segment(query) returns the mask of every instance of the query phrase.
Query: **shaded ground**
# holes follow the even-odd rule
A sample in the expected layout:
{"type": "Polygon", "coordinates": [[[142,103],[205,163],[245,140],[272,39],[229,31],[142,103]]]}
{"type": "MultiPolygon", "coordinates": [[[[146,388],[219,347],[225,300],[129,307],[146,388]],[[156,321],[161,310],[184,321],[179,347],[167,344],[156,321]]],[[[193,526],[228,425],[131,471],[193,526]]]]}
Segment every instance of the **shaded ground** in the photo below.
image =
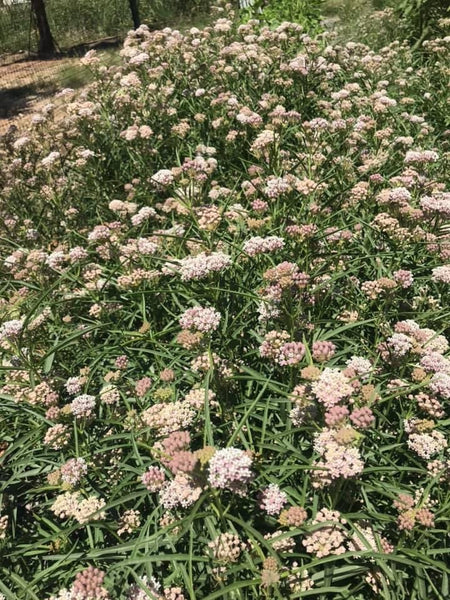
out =
{"type": "Polygon", "coordinates": [[[49,60],[30,59],[23,54],[0,56],[0,132],[4,131],[9,125],[17,120],[22,114],[36,111],[36,103],[46,99],[53,94],[60,86],[64,79],[70,80],[69,73],[65,70],[69,67],[76,69],[79,59],[65,57],[49,60]],[[67,76],[62,77],[65,71],[67,76]]]}
{"type": "Polygon", "coordinates": [[[59,90],[66,87],[79,88],[90,80],[89,73],[79,62],[79,58],[92,48],[101,49],[115,49],[120,43],[119,38],[109,38],[94,42],[76,46],[53,59],[41,60],[30,56],[26,53],[11,54],[0,56],[0,134],[4,133],[12,123],[17,125],[47,102],[59,90]]]}

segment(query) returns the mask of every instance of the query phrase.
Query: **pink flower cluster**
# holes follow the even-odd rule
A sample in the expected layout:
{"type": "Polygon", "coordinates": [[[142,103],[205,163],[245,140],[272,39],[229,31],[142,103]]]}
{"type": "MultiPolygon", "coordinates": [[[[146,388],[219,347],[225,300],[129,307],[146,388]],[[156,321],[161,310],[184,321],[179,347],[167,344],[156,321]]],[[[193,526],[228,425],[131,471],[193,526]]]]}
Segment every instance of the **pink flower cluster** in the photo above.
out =
{"type": "Polygon", "coordinates": [[[280,490],[279,486],[275,484],[269,484],[269,486],[262,491],[260,495],[259,502],[260,508],[270,515],[275,515],[280,513],[283,507],[287,501],[287,494],[280,490]]]}
{"type": "Polygon", "coordinates": [[[87,473],[88,469],[86,461],[82,457],[69,459],[60,469],[62,481],[72,486],[76,486],[87,473]]]}
{"type": "Polygon", "coordinates": [[[208,481],[212,487],[222,489],[227,489],[238,495],[243,496],[247,493],[248,484],[253,480],[254,475],[251,469],[252,463],[252,459],[248,452],[232,447],[223,449],[217,450],[209,461],[209,472],[208,481]]]}
{"type": "Polygon", "coordinates": [[[428,506],[424,505],[420,506],[421,502],[411,496],[407,494],[399,494],[399,495],[393,504],[399,513],[397,523],[400,530],[411,531],[416,525],[418,523],[424,527],[434,527],[434,517],[428,506]]]}
{"type": "Polygon", "coordinates": [[[167,483],[164,488],[160,491],[160,501],[163,507],[167,509],[173,509],[178,507],[187,508],[196,502],[202,493],[202,487],[196,484],[192,479],[182,472],[180,472],[175,475],[174,479],[167,483]]]}
{"type": "Polygon", "coordinates": [[[393,273],[394,280],[403,288],[406,289],[412,286],[414,280],[412,272],[408,270],[398,270],[393,273]]]}
{"type": "Polygon", "coordinates": [[[180,472],[189,473],[193,472],[198,461],[196,455],[189,450],[190,440],[190,436],[189,432],[183,431],[172,432],[167,438],[155,444],[155,450],[161,452],[161,461],[163,465],[170,469],[173,474],[180,472]]]}
{"type": "Polygon", "coordinates": [[[269,236],[264,238],[259,236],[251,238],[244,243],[243,247],[243,251],[250,256],[255,256],[261,254],[272,253],[283,248],[285,244],[284,239],[276,236],[269,236]]]}
{"type": "Polygon", "coordinates": [[[325,362],[330,359],[334,356],[336,350],[336,346],[332,342],[324,341],[317,341],[313,343],[312,350],[312,355],[313,359],[319,362],[325,362]]]}
{"type": "Polygon", "coordinates": [[[444,266],[437,267],[432,270],[432,277],[431,277],[434,282],[441,283],[450,284],[450,265],[442,265],[444,266]]]}
{"type": "Polygon", "coordinates": [[[16,320],[5,321],[0,327],[0,339],[15,339],[21,334],[24,325],[23,320],[15,319],[16,320]]]}
{"type": "Polygon", "coordinates": [[[71,402],[70,406],[72,414],[77,418],[87,418],[92,416],[96,405],[96,401],[95,396],[84,394],[79,396],[78,396],[71,402]]]}
{"type": "Polygon", "coordinates": [[[340,555],[346,552],[346,548],[345,544],[347,536],[343,526],[346,522],[341,516],[339,512],[330,510],[324,508],[317,513],[316,518],[312,521],[312,525],[317,525],[321,524],[320,528],[306,535],[302,542],[305,549],[309,554],[313,554],[318,558],[325,557],[331,555],[340,555]]]}
{"type": "Polygon", "coordinates": [[[152,466],[141,476],[141,481],[148,491],[153,492],[157,492],[162,489],[166,481],[166,477],[164,471],[158,467],[152,466]]]}
{"type": "Polygon", "coordinates": [[[305,346],[300,342],[295,342],[287,341],[290,337],[286,331],[271,331],[265,335],[264,340],[259,349],[261,357],[269,358],[281,366],[293,366],[302,361],[306,351],[305,346]]]}
{"type": "Polygon", "coordinates": [[[105,572],[91,566],[78,573],[75,578],[72,588],[72,590],[76,598],[80,600],[107,600],[109,596],[108,592],[103,586],[105,576],[105,572]]]}
{"type": "Polygon", "coordinates": [[[313,383],[311,388],[313,393],[319,402],[323,404],[326,408],[330,408],[353,394],[353,388],[350,384],[350,380],[343,374],[341,370],[327,367],[320,375],[319,379],[313,383]]]}
{"type": "Polygon", "coordinates": [[[144,377],[136,382],[135,387],[136,395],[140,398],[144,397],[151,388],[152,384],[152,380],[148,377],[144,377]]]}
{"type": "Polygon", "coordinates": [[[313,464],[314,468],[312,472],[313,482],[313,487],[320,488],[331,484],[334,480],[342,478],[346,479],[355,477],[361,474],[364,468],[364,463],[358,448],[340,442],[340,439],[333,430],[323,429],[321,433],[317,435],[314,447],[321,458],[313,464]]]}
{"type": "Polygon", "coordinates": [[[231,257],[224,253],[220,252],[212,252],[210,255],[203,252],[193,257],[186,257],[179,262],[179,271],[182,281],[200,280],[208,277],[211,273],[223,271],[231,265],[232,261],[231,257]]]}
{"type": "Polygon", "coordinates": [[[430,196],[426,196],[422,197],[420,201],[420,205],[424,212],[438,215],[443,218],[446,219],[450,218],[450,192],[436,192],[430,196]]]}
{"type": "Polygon", "coordinates": [[[142,421],[146,426],[156,430],[162,435],[167,435],[174,431],[177,431],[190,425],[193,421],[195,417],[195,413],[188,401],[176,401],[171,403],[162,403],[154,404],[144,411],[141,416],[142,421]]]}
{"type": "Polygon", "coordinates": [[[210,333],[216,330],[220,324],[221,316],[219,312],[212,308],[193,307],[185,311],[180,318],[180,324],[183,329],[190,329],[204,333],[210,333]]]}

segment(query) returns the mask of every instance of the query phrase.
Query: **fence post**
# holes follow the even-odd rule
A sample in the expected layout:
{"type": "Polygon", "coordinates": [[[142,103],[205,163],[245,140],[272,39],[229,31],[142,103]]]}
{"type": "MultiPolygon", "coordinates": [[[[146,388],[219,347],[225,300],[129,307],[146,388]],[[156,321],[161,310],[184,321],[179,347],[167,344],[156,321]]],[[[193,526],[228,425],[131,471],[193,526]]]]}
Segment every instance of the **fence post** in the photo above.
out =
{"type": "Polygon", "coordinates": [[[47,56],[55,54],[56,48],[50,28],[47,17],[44,0],[31,0],[31,4],[36,20],[39,36],[38,54],[42,56],[47,56]]]}
{"type": "Polygon", "coordinates": [[[141,22],[140,23],[140,18],[138,6],[138,0],[129,0],[129,3],[133,21],[134,27],[136,29],[140,26],[141,22]]]}

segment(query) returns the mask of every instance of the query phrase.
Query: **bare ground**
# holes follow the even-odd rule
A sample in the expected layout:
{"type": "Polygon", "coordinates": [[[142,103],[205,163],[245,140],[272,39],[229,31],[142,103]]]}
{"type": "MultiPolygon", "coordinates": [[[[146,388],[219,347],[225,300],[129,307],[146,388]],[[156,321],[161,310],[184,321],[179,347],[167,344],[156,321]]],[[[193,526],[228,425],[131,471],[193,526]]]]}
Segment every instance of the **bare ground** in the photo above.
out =
{"type": "Polygon", "coordinates": [[[0,56],[0,133],[4,133],[11,124],[17,125],[28,115],[37,111],[40,106],[47,101],[64,82],[61,79],[61,71],[68,67],[78,65],[79,59],[64,57],[47,60],[30,59],[24,54],[15,54],[0,56]]]}
{"type": "Polygon", "coordinates": [[[111,37],[74,46],[55,58],[43,60],[31,57],[26,52],[13,54],[0,55],[0,135],[6,132],[11,125],[21,126],[25,125],[31,114],[35,113],[47,103],[57,91],[65,87],[80,87],[86,83],[86,73],[78,60],[86,51],[93,48],[102,50],[115,49],[121,41],[118,37],[111,37]]]}

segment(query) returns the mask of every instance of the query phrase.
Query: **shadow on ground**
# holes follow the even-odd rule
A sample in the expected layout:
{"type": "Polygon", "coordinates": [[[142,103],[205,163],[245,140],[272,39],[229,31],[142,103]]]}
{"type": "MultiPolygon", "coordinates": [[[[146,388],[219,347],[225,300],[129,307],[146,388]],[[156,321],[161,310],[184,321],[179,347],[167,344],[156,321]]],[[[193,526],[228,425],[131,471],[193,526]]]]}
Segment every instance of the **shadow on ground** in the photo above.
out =
{"type": "Polygon", "coordinates": [[[40,85],[37,88],[34,84],[22,85],[4,90],[0,90],[0,118],[3,119],[8,118],[29,110],[37,99],[52,95],[55,90],[55,88],[51,81],[47,87],[40,85]]]}
{"type": "Polygon", "coordinates": [[[81,67],[78,61],[88,50],[111,50],[121,45],[121,39],[117,37],[111,37],[76,45],[63,51],[50,58],[44,59],[24,53],[12,54],[0,56],[0,119],[10,119],[19,114],[32,111],[36,103],[51,96],[60,89],[66,87],[79,88],[89,80],[89,75],[86,70],[81,67]]]}
{"type": "Polygon", "coordinates": [[[98,50],[105,50],[111,48],[116,48],[122,43],[123,39],[116,36],[100,39],[93,42],[84,43],[72,46],[72,47],[67,49],[62,52],[62,55],[65,56],[79,57],[84,55],[88,51],[93,49],[98,50]]]}

